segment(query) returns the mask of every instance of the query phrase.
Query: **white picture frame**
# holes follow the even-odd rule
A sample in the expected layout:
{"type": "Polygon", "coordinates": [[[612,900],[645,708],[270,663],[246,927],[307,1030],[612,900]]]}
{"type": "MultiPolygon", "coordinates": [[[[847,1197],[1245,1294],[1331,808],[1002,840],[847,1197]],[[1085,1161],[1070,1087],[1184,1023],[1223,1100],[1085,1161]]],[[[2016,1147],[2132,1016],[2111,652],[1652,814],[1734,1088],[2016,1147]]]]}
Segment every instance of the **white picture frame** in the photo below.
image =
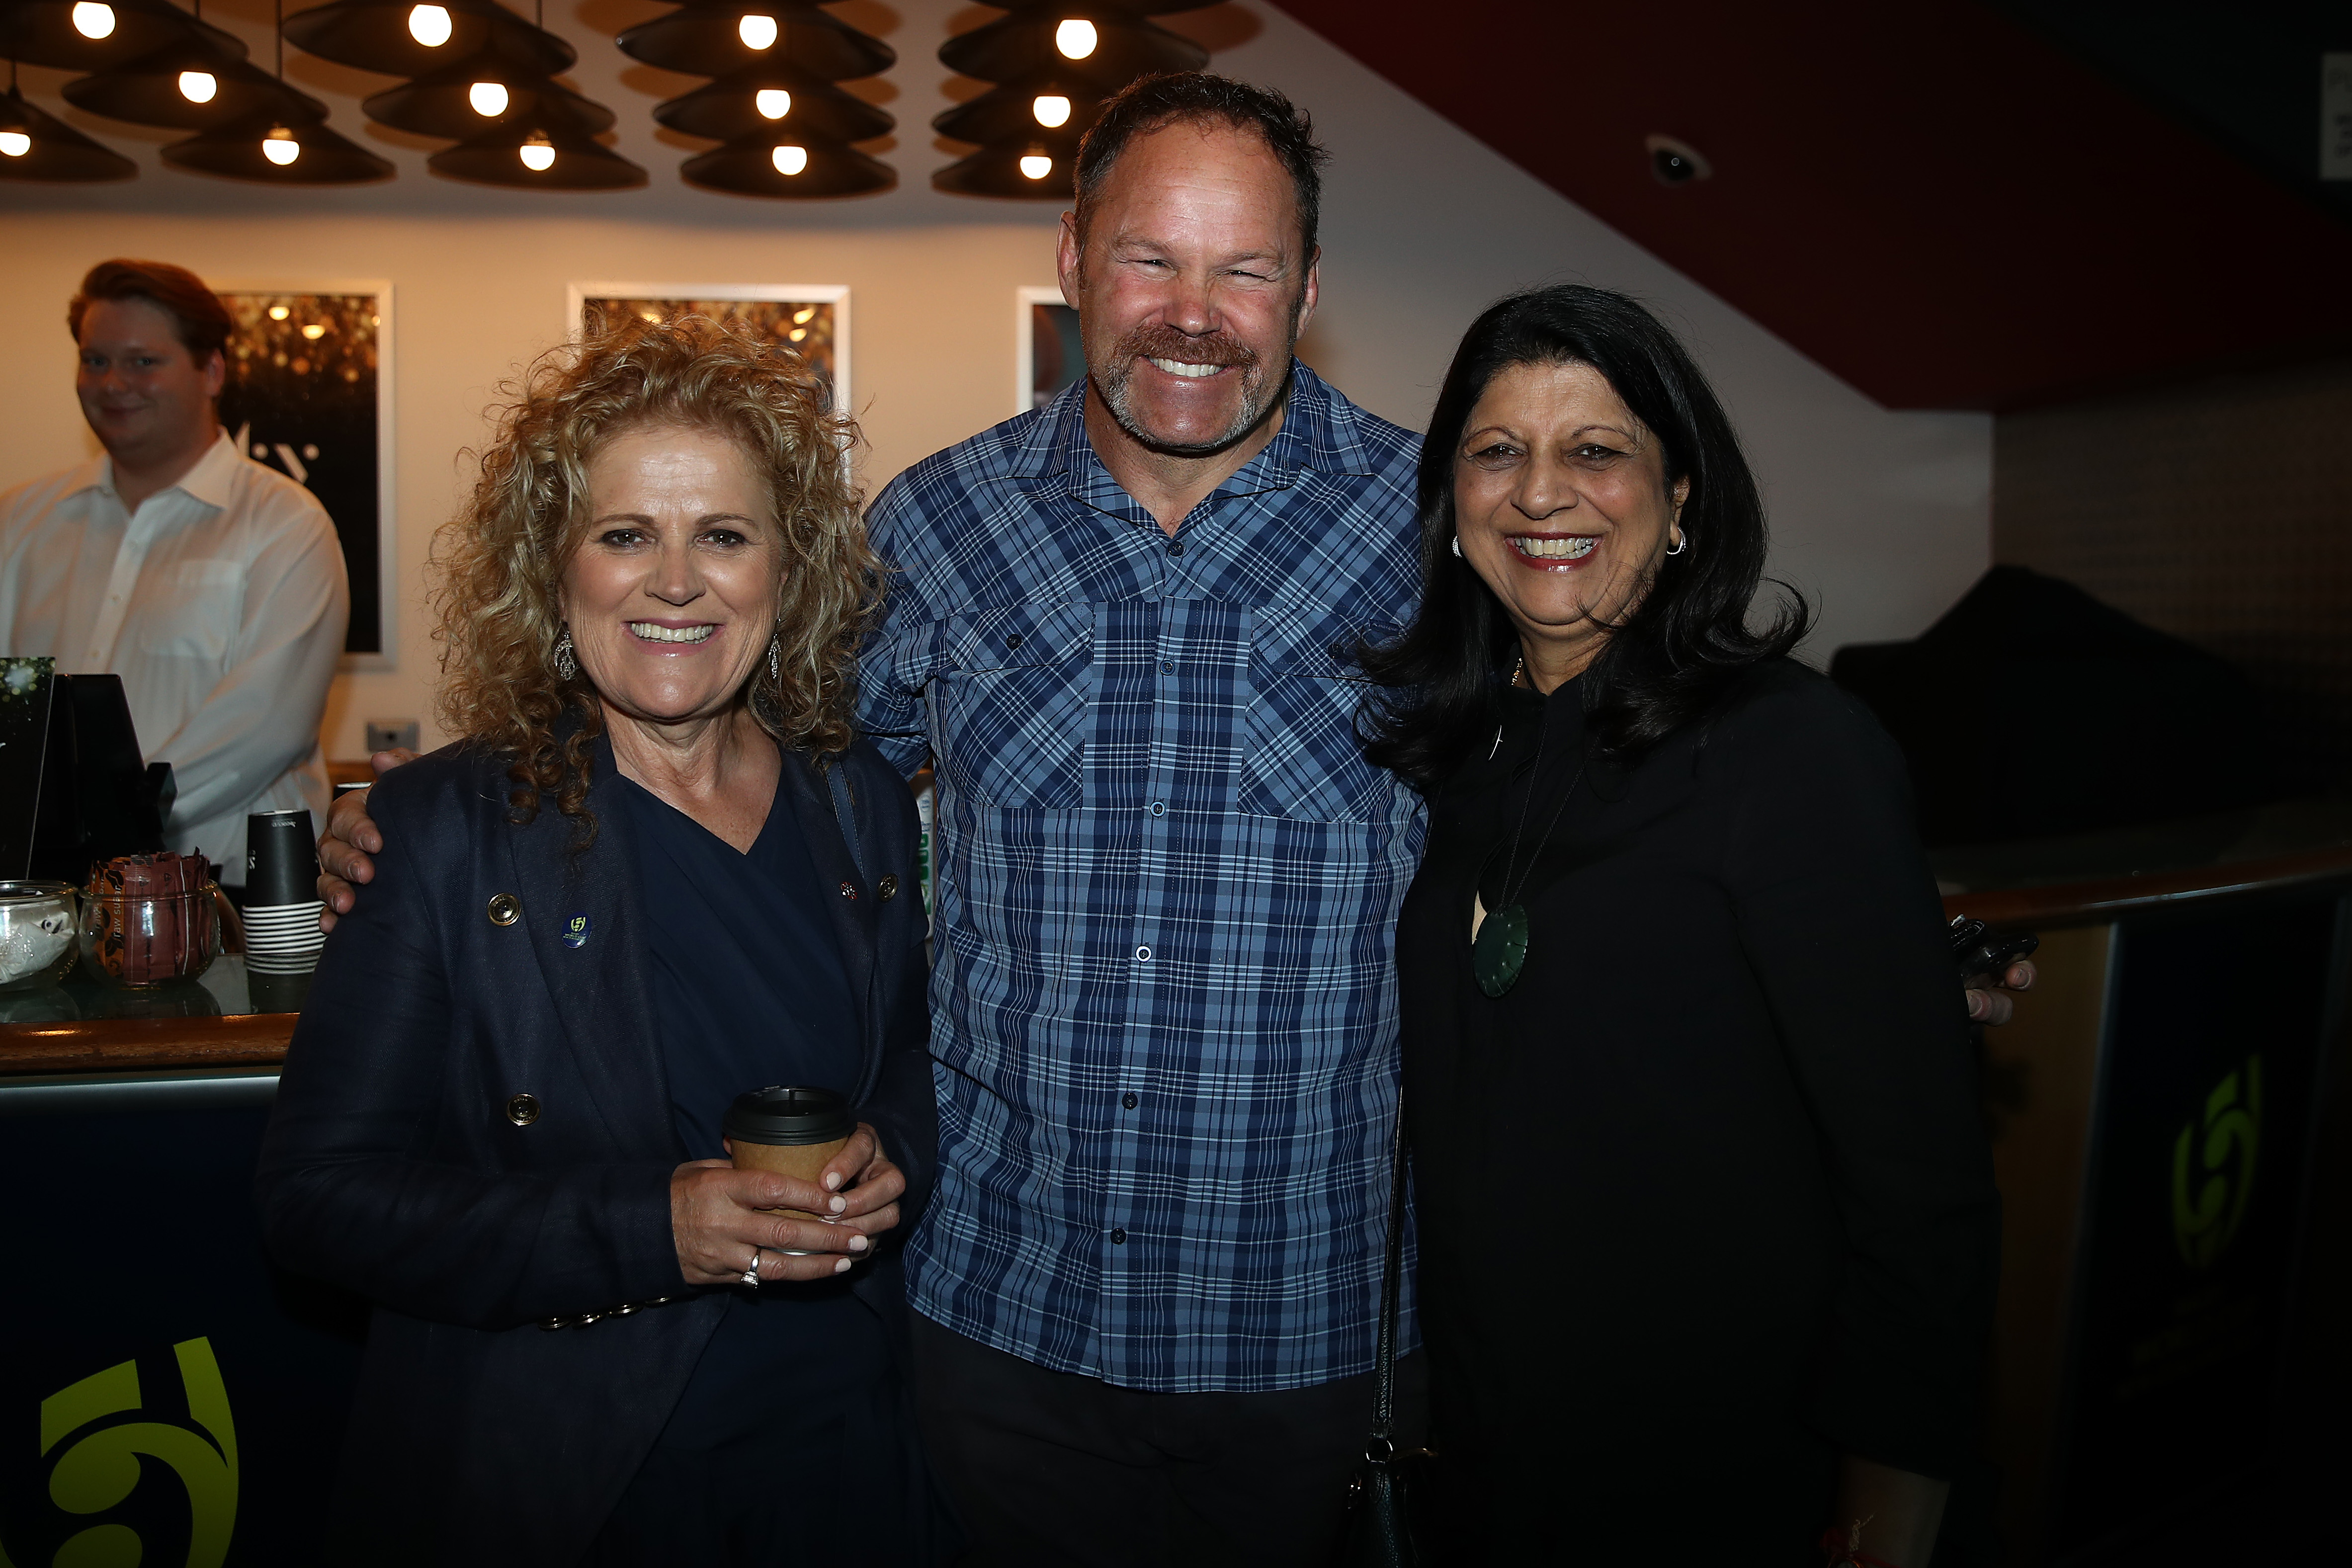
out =
{"type": "MultiPolygon", "coordinates": [[[[829,325],[829,362],[818,367],[830,383],[835,409],[855,414],[852,371],[854,362],[849,286],[835,284],[740,284],[587,281],[569,283],[567,289],[567,320],[570,336],[576,341],[584,329],[586,305],[593,299],[676,306],[707,302],[824,308],[829,325]]],[[[791,341],[789,324],[777,335],[791,341]]]]}
{"type": "MultiPolygon", "coordinates": [[[[349,517],[335,518],[352,583],[353,632],[365,626],[364,610],[373,608],[375,649],[343,652],[338,664],[341,674],[391,672],[397,667],[400,643],[394,429],[396,328],[394,285],[389,279],[242,276],[206,280],[240,322],[229,343],[231,387],[223,393],[224,425],[246,455],[287,474],[307,488],[317,488],[306,455],[317,461],[311,446],[264,439],[257,455],[249,419],[237,417],[237,350],[248,340],[247,301],[257,301],[265,314],[273,304],[283,304],[289,313],[279,320],[299,330],[301,300],[370,299],[374,355],[373,436],[374,444],[373,595],[372,607],[365,601],[366,577],[354,557],[349,517]]],[[[320,498],[332,517],[338,505],[323,493],[320,498]]]]}
{"type": "Polygon", "coordinates": [[[1059,286],[1019,286],[1015,290],[1014,315],[1015,346],[1011,411],[1015,415],[1031,411],[1035,406],[1034,392],[1037,379],[1035,326],[1035,308],[1042,305],[1068,310],[1059,286]]]}

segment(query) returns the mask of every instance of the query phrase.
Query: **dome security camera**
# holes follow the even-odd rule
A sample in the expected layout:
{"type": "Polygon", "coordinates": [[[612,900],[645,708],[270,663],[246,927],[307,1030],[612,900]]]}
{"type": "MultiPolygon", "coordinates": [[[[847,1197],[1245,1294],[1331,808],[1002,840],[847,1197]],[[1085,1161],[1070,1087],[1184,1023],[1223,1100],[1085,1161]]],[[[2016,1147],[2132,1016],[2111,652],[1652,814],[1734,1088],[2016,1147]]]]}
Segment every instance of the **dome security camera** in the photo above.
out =
{"type": "Polygon", "coordinates": [[[1644,139],[1654,175],[1660,183],[1670,187],[1682,185],[1711,177],[1713,171],[1707,160],[1694,148],[1676,138],[1661,134],[1652,134],[1644,139]]]}

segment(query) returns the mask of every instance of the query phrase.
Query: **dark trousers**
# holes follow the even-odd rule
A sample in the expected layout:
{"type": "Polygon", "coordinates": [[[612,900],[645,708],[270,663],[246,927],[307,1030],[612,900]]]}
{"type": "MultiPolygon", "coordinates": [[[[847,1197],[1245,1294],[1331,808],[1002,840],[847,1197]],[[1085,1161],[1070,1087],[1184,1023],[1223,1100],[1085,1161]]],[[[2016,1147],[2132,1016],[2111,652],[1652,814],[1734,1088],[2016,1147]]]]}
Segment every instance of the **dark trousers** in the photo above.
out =
{"type": "MultiPolygon", "coordinates": [[[[1360,1461],[1374,1400],[1370,1373],[1302,1389],[1256,1393],[1161,1394],[1122,1388],[1083,1375],[1055,1372],[981,1344],[916,1314],[913,1318],[913,1369],[918,1417],[936,1476],[943,1482],[974,1550],[967,1563],[1029,1568],[1154,1568],[1160,1564],[1319,1568],[1331,1555],[1344,1512],[1348,1482],[1360,1461]]],[[[1426,1428],[1426,1357],[1415,1354],[1397,1364],[1399,1420],[1409,1446],[1419,1446],[1426,1428]]]]}

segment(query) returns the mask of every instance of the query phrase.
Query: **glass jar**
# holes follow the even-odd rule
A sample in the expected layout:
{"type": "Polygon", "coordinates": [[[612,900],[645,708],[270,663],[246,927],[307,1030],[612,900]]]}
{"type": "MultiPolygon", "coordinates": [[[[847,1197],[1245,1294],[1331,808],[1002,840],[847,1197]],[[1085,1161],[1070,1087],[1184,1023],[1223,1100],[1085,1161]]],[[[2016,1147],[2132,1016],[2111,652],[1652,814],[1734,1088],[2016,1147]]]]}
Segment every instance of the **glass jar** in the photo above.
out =
{"type": "Polygon", "coordinates": [[[142,988],[201,977],[222,950],[217,887],[208,883],[202,891],[158,894],[83,894],[79,949],[86,971],[100,982],[124,988],[142,988]]]}
{"type": "Polygon", "coordinates": [[[27,989],[54,984],[71,967],[75,957],[76,889],[63,882],[0,881],[0,991],[27,989]]]}

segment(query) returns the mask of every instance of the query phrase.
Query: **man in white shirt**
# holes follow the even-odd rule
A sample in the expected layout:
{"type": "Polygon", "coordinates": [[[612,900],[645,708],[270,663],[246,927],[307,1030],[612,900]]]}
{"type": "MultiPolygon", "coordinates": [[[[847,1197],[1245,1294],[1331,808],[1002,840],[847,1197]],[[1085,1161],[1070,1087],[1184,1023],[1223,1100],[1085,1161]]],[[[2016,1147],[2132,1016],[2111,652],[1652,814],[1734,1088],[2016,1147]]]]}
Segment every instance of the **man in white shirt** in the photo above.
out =
{"type": "Polygon", "coordinates": [[[232,320],[219,298],[191,273],[166,264],[113,259],[92,268],[68,312],[80,354],[76,392],[106,455],[0,495],[0,653],[55,656],[59,672],[120,674],[147,761],[171,763],[178,793],[164,830],[171,849],[201,850],[218,864],[223,883],[243,884],[246,813],[307,806],[323,825],[330,794],[318,737],[329,686],[343,645],[349,604],[343,559],[331,519],[305,487],[239,454],[215,419],[232,320]]]}

